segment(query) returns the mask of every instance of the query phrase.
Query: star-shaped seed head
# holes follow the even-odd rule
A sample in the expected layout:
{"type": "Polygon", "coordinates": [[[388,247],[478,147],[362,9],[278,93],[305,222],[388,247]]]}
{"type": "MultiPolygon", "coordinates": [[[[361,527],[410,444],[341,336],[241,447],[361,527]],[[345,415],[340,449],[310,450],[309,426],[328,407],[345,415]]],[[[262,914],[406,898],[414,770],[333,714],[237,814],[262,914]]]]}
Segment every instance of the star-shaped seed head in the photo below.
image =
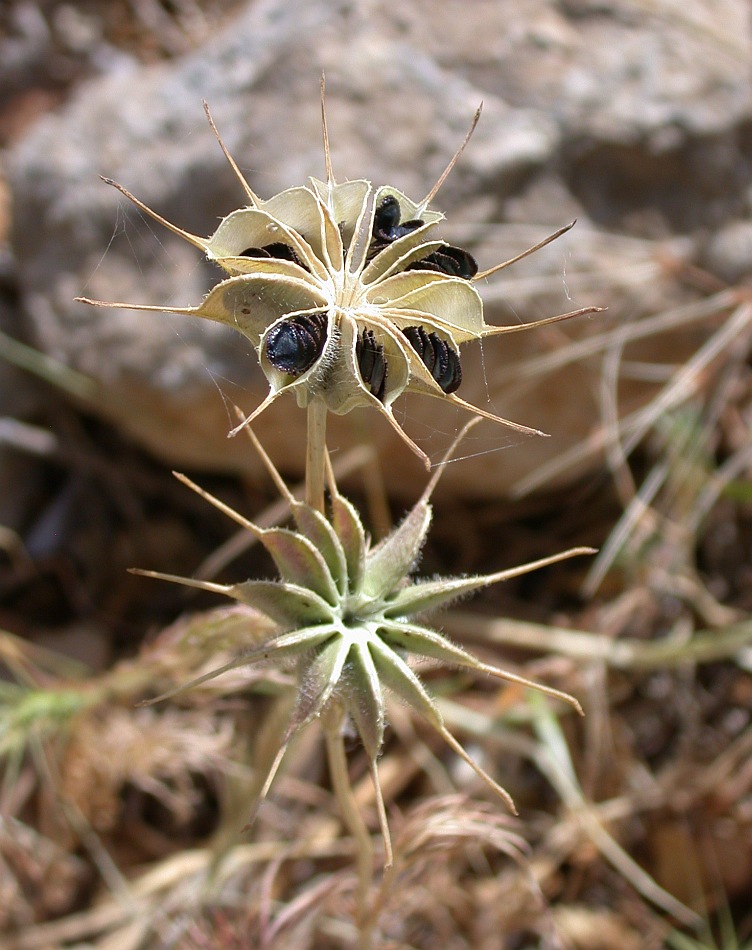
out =
{"type": "MultiPolygon", "coordinates": [[[[365,405],[375,407],[428,466],[428,458],[403,431],[392,414],[394,401],[406,391],[440,397],[524,434],[544,434],[466,403],[457,395],[462,379],[459,347],[466,342],[554,322],[598,308],[587,308],[525,325],[491,326],[484,321],[482,300],[474,284],[514,261],[481,272],[468,251],[445,243],[436,232],[445,216],[428,207],[465,146],[480,115],[479,109],[466,139],[426,198],[416,203],[392,186],[374,188],[366,179],[336,183],[331,167],[325,117],[323,122],[327,181],[311,178],[308,185],[290,188],[264,201],[253,192],[217,133],[218,139],[247,196],[248,205],[227,215],[208,239],[194,235],[165,220],[121,186],[106,179],[145,212],[200,249],[229,276],[214,286],[198,306],[168,307],[81,300],[94,305],[189,314],[231,326],[251,341],[270,386],[270,393],[244,423],[248,424],[284,392],[294,393],[301,408],[318,399],[337,415],[365,405]]],[[[566,227],[512,260],[517,260],[558,236],[566,227]]]]}

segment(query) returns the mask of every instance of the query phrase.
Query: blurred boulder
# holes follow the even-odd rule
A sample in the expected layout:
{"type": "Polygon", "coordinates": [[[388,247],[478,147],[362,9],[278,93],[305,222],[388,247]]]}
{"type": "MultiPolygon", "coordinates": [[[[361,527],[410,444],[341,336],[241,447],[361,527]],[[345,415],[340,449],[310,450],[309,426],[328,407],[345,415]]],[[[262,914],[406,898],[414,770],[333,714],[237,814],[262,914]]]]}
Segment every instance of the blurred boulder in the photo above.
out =
{"type": "MultiPolygon", "coordinates": [[[[12,151],[8,167],[14,202],[12,240],[30,332],[39,347],[97,381],[102,392],[95,408],[172,465],[255,472],[257,459],[244,438],[227,441],[234,401],[250,411],[267,389],[248,341],[225,328],[175,316],[89,308],[73,302],[76,295],[154,304],[195,305],[219,275],[189,246],[141,215],[97,176],[114,177],[162,215],[190,231],[205,234],[245,199],[204,119],[200,99],[207,99],[227,146],[262,197],[324,173],[317,83],[326,70],[328,115],[335,175],[391,184],[417,199],[426,194],[463,137],[479,101],[485,108],[474,137],[434,204],[448,214],[444,236],[471,249],[484,268],[516,254],[576,217],[578,226],[565,237],[487,282],[487,321],[515,324],[591,304],[609,306],[606,314],[465,348],[463,398],[553,435],[548,439],[526,440],[485,422],[463,451],[473,458],[448,470],[442,488],[470,495],[502,495],[535,469],[573,449],[602,421],[599,405],[611,331],[619,348],[624,327],[700,293],[681,277],[715,233],[748,216],[752,179],[747,138],[752,104],[748,8],[744,0],[687,0],[680,6],[638,7],[619,0],[533,0],[522,7],[513,0],[446,0],[438,17],[432,0],[407,0],[397,5],[354,0],[256,0],[215,31],[197,50],[151,66],[126,57],[113,72],[77,85],[62,108],[39,119],[12,151]],[[601,341],[577,361],[558,357],[572,340],[591,335],[601,341]]],[[[390,489],[413,497],[425,480],[420,466],[373,413],[331,420],[331,447],[340,449],[365,438],[377,442],[390,489]]],[[[291,399],[279,400],[259,421],[257,429],[277,464],[291,473],[302,469],[305,417],[291,399]]],[[[410,398],[396,415],[435,458],[461,418],[434,399],[410,398]]],[[[624,358],[657,364],[677,362],[705,338],[702,325],[627,346],[624,358]]],[[[657,391],[648,373],[618,383],[618,411],[626,414],[657,391]]],[[[599,457],[584,455],[558,479],[599,463],[599,457]]]]}

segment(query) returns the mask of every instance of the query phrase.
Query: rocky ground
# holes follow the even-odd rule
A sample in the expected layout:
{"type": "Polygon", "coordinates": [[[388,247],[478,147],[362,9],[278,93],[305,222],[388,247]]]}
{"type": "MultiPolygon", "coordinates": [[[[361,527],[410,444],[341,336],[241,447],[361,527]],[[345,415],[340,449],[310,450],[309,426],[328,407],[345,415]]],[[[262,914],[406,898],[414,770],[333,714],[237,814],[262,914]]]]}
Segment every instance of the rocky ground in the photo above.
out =
{"type": "MultiPolygon", "coordinates": [[[[180,228],[205,236],[245,198],[203,115],[205,98],[229,150],[262,198],[324,173],[318,92],[324,70],[333,167],[339,179],[368,178],[419,199],[432,187],[483,102],[479,127],[434,204],[448,215],[442,236],[472,251],[483,269],[513,256],[576,218],[571,232],[482,285],[488,323],[516,324],[591,304],[606,312],[463,349],[464,399],[549,433],[530,441],[483,422],[441,481],[425,573],[493,571],[579,543],[602,549],[591,565],[574,562],[484,595],[443,620],[454,638],[577,693],[588,710],[585,725],[552,719],[485,682],[435,675],[447,719],[514,793],[523,817],[508,826],[432,737],[397,708],[381,767],[397,827],[399,883],[383,889],[380,931],[383,947],[736,947],[752,939],[750,596],[750,274],[752,270],[752,32],[744,0],[670,2],[510,0],[372,2],[133,0],[104,4],[9,0],[0,11],[0,541],[0,619],[4,662],[0,858],[1,927],[11,946],[352,947],[350,863],[313,738],[303,742],[252,843],[235,850],[238,771],[274,726],[272,695],[286,684],[243,679],[148,711],[134,704],[177,671],[193,675],[209,660],[199,647],[236,618],[202,612],[216,606],[125,573],[129,566],[238,579],[268,569],[256,551],[243,551],[222,518],[172,480],[169,468],[180,467],[252,517],[274,519],[275,495],[245,439],[227,440],[233,401],[250,411],[267,391],[253,349],[234,331],[181,316],[91,309],[76,296],[171,306],[196,305],[218,275],[196,250],[143,215],[98,176],[112,177],[180,228]],[[220,852],[227,859],[212,890],[205,875],[220,852]]],[[[346,484],[378,533],[422,492],[426,474],[384,423],[357,412],[334,423],[330,435],[346,484]]],[[[304,412],[282,399],[260,418],[256,431],[279,468],[295,481],[303,468],[304,412]]],[[[465,417],[427,397],[408,397],[397,411],[408,432],[435,461],[465,417]]]]}

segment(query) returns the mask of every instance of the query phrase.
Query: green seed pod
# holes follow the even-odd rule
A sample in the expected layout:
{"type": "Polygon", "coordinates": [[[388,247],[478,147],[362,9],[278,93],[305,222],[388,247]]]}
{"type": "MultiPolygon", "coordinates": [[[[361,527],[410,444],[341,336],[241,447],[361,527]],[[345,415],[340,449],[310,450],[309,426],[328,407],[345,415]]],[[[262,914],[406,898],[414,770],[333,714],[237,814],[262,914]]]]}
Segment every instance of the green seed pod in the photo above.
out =
{"type": "MultiPolygon", "coordinates": [[[[438,706],[409,663],[410,657],[428,658],[544,692],[582,712],[579,703],[569,695],[481,661],[425,623],[425,614],[488,586],[570,557],[594,552],[589,548],[576,548],[539,561],[489,575],[412,580],[431,522],[430,497],[444,466],[439,466],[417,504],[388,536],[373,547],[356,511],[330,480],[331,511],[328,516],[294,498],[253,433],[249,430],[261,458],[290,507],[296,528],[260,528],[181,475],[179,479],[250,532],[264,545],[276,564],[280,580],[224,584],[142,570],[136,573],[220,594],[258,609],[278,626],[262,644],[238,642],[234,660],[157,698],[155,702],[207,681],[224,672],[259,662],[286,664],[297,659],[297,703],[290,722],[285,747],[294,734],[336,705],[350,714],[375,769],[384,736],[387,694],[393,693],[429,722],[481,777],[514,810],[510,796],[472,760],[446,728],[438,706]]],[[[281,750],[264,785],[265,794],[284,755],[281,750]]],[[[470,425],[464,428],[446,455],[445,463],[470,425]]]]}

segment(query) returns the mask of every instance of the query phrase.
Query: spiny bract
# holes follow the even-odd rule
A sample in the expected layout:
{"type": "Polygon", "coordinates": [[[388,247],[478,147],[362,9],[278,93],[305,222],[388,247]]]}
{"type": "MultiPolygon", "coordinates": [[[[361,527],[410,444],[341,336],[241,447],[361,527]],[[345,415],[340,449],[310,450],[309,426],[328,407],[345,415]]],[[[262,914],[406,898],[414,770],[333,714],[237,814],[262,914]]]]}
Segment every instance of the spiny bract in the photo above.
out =
{"type": "Polygon", "coordinates": [[[386,538],[372,547],[355,508],[339,493],[330,477],[330,516],[294,499],[254,435],[250,433],[260,455],[291,508],[296,529],[258,527],[181,475],[179,479],[253,533],[271,554],[281,578],[277,581],[253,580],[227,585],[147,571],[136,572],[221,594],[252,606],[272,619],[280,630],[264,643],[245,650],[238,644],[238,656],[227,664],[163,695],[160,700],[238,667],[261,661],[285,663],[294,657],[298,665],[297,702],[285,742],[265,783],[265,795],[291,735],[332,707],[343,708],[353,720],[374,768],[382,745],[385,725],[385,688],[392,691],[439,730],[444,738],[514,810],[510,797],[467,754],[447,730],[436,704],[406,659],[407,654],[435,659],[546,692],[582,711],[574,697],[484,663],[415,618],[486,586],[578,554],[593,552],[588,548],[578,548],[500,573],[468,577],[410,580],[431,522],[430,496],[442,467],[438,467],[419,502],[386,538]]]}

